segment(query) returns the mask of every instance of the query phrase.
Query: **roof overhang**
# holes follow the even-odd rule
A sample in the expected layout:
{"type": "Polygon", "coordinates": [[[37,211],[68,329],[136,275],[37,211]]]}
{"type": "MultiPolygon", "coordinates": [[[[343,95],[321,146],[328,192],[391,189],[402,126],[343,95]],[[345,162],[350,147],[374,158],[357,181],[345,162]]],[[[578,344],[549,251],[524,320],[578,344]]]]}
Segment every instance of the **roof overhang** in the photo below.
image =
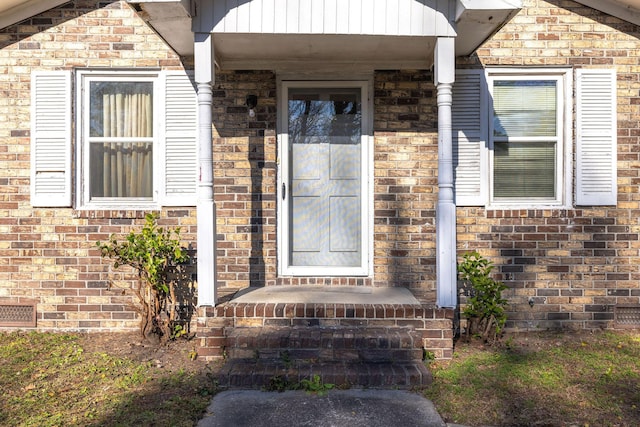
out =
{"type": "Polygon", "coordinates": [[[194,35],[192,31],[192,4],[191,0],[127,0],[127,2],[133,5],[138,11],[140,15],[179,55],[185,56],[189,56],[193,54],[194,46],[194,35]]]}
{"type": "MultiPolygon", "coordinates": [[[[434,27],[442,25],[436,22],[430,34],[418,34],[404,34],[400,31],[396,34],[327,32],[305,33],[279,33],[275,31],[240,31],[236,28],[230,31],[216,17],[212,26],[215,56],[219,67],[226,69],[285,69],[303,65],[308,68],[337,67],[388,69],[409,68],[417,69],[428,68],[433,64],[433,53],[438,30],[434,27]]],[[[438,1],[439,9],[434,10],[451,29],[441,35],[456,37],[456,55],[467,55],[471,53],[512,18],[522,7],[522,0],[450,0],[444,8],[438,1]]],[[[192,24],[195,8],[188,0],[127,0],[139,10],[141,15],[179,54],[184,56],[193,54],[194,37],[191,29],[201,24],[192,24]]],[[[251,1],[239,1],[237,8],[244,6],[251,1]]],[[[230,8],[227,13],[235,15],[239,12],[230,8]]],[[[198,2],[202,14],[205,2],[198,2]]],[[[420,1],[418,7],[425,7],[427,3],[420,1]]],[[[349,4],[338,2],[339,7],[349,4]]]]}
{"type": "Polygon", "coordinates": [[[575,0],[576,2],[616,17],[636,25],[640,25],[640,0],[575,0]]]}
{"type": "MultiPolygon", "coordinates": [[[[522,0],[454,0],[444,1],[403,0],[397,3],[413,9],[398,12],[400,25],[392,35],[375,32],[346,33],[339,31],[321,31],[313,33],[284,33],[276,31],[229,31],[211,27],[213,34],[215,57],[220,67],[229,69],[264,68],[270,69],[303,63],[310,67],[316,67],[330,62],[334,67],[345,66],[382,69],[399,68],[429,68],[433,63],[433,52],[437,36],[456,37],[456,55],[467,55],[471,53],[514,16],[522,6],[522,0]],[[414,21],[416,8],[431,8],[436,19],[425,19],[420,32],[405,31],[402,27],[414,21]]],[[[262,3],[257,0],[238,0],[234,3],[215,0],[127,0],[141,16],[180,56],[191,56],[194,51],[194,35],[196,7],[200,9],[227,4],[236,4],[237,11],[230,7],[229,14],[233,15],[251,2],[262,3]]],[[[0,26],[6,26],[67,2],[69,0],[2,0],[0,6],[0,26]]],[[[337,7],[347,7],[349,3],[337,1],[337,7]]],[[[369,13],[369,8],[359,13],[369,13]]]]}
{"type": "Polygon", "coordinates": [[[35,15],[68,2],[71,0],[0,0],[0,29],[7,27],[35,15]]]}
{"type": "MultiPolygon", "coordinates": [[[[471,53],[507,22],[522,6],[521,0],[449,0],[456,3],[455,16],[450,17],[457,30],[456,47],[456,55],[467,55],[471,53]]],[[[201,0],[126,0],[137,8],[141,15],[170,46],[180,55],[188,56],[193,54],[194,40],[192,29],[192,18],[195,4],[201,0]]],[[[0,28],[4,28],[52,8],[62,5],[71,0],[0,0],[0,28]]],[[[640,26],[640,0],[575,0],[579,3],[640,26]]],[[[217,49],[224,52],[227,44],[247,45],[246,36],[238,35],[239,41],[231,42],[228,37],[221,37],[217,49]]],[[[390,43],[386,43],[384,49],[380,51],[378,57],[389,54],[389,59],[400,52],[390,43]]],[[[353,47],[368,49],[377,42],[374,40],[363,40],[353,47]]],[[[267,42],[261,43],[258,37],[251,42],[261,46],[273,56],[272,48],[267,42]]],[[[414,63],[416,59],[424,63],[424,57],[411,58],[402,63],[414,63]]],[[[299,55],[304,50],[294,45],[292,51],[299,55]]],[[[425,44],[416,43],[419,50],[425,44]]],[[[336,40],[328,40],[330,46],[336,40]]],[[[240,5],[248,0],[238,1],[240,5]]],[[[402,46],[406,40],[400,40],[402,46]]],[[[247,53],[252,53],[250,48],[247,53]]]]}
{"type": "Polygon", "coordinates": [[[486,41],[515,16],[522,9],[522,0],[456,0],[455,24],[458,35],[456,39],[456,56],[466,56],[471,54],[482,44],[486,41]]]}

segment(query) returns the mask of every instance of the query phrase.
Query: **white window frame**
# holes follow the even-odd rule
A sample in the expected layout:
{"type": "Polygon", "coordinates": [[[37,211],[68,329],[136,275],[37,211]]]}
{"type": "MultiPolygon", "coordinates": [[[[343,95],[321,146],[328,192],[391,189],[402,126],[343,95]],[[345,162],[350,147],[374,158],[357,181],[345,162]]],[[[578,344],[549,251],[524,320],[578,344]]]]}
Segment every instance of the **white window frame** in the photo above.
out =
{"type": "Polygon", "coordinates": [[[572,72],[571,68],[535,69],[522,69],[488,68],[486,72],[486,79],[489,93],[488,102],[487,132],[488,138],[488,161],[487,176],[483,178],[483,185],[488,185],[489,197],[488,208],[503,209],[510,209],[543,208],[550,207],[557,208],[570,207],[572,198],[571,193],[573,175],[572,152],[573,117],[572,112],[572,92],[573,85],[572,72]],[[556,177],[556,197],[552,199],[535,199],[527,198],[503,200],[494,200],[493,187],[494,148],[493,135],[493,82],[497,80],[552,80],[557,82],[558,96],[557,121],[558,130],[557,134],[556,177]]]}
{"type": "Polygon", "coordinates": [[[163,192],[161,174],[164,168],[163,148],[161,144],[164,118],[162,107],[164,103],[163,83],[159,71],[115,71],[93,70],[78,70],[76,84],[78,89],[76,95],[76,110],[75,114],[77,126],[76,133],[77,158],[80,162],[76,166],[77,187],[76,196],[76,206],[81,210],[94,210],[117,209],[140,210],[156,209],[160,207],[160,196],[163,192]],[[153,192],[151,198],[104,198],[91,200],[90,196],[89,167],[89,143],[88,139],[89,125],[89,84],[96,81],[105,82],[130,81],[149,82],[153,83],[153,156],[153,192]]]}
{"type": "Polygon", "coordinates": [[[359,88],[362,95],[361,107],[362,111],[362,141],[361,190],[362,194],[361,237],[362,252],[361,265],[356,267],[310,266],[292,266],[288,264],[289,254],[289,210],[283,206],[283,183],[289,183],[289,157],[280,154],[278,160],[277,213],[279,219],[277,224],[278,272],[280,276],[308,277],[312,276],[335,277],[371,277],[373,273],[373,171],[374,164],[373,134],[373,78],[369,77],[365,80],[346,80],[338,78],[323,80],[278,79],[277,93],[281,96],[278,105],[278,122],[279,126],[278,139],[278,153],[288,153],[288,89],[293,88],[308,88],[312,89],[335,88],[359,88]]]}

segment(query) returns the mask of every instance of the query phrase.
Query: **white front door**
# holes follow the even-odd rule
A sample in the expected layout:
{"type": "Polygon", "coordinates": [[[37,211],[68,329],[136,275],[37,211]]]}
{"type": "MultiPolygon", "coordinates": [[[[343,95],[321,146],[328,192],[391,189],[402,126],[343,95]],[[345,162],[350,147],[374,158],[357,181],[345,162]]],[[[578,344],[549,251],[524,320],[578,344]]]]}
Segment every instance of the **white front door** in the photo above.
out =
{"type": "Polygon", "coordinates": [[[367,275],[369,262],[368,189],[368,122],[367,83],[361,82],[282,82],[283,94],[280,146],[281,159],[279,196],[280,206],[280,219],[279,224],[281,273],[291,275],[367,275]]]}

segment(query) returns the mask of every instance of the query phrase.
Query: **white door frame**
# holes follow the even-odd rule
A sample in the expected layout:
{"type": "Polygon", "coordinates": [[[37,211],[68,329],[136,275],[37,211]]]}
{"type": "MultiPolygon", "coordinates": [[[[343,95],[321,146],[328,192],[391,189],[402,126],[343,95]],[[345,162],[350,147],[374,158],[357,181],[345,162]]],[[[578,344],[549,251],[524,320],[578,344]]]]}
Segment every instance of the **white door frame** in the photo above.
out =
{"type": "Polygon", "coordinates": [[[278,106],[278,141],[277,220],[278,274],[284,276],[371,276],[373,267],[373,105],[373,100],[371,94],[373,90],[373,79],[363,80],[278,80],[277,92],[279,97],[278,106]],[[290,223],[289,210],[284,201],[288,202],[289,194],[283,193],[283,183],[288,193],[290,178],[290,163],[288,129],[288,90],[292,88],[308,88],[312,89],[335,88],[357,88],[361,89],[362,129],[361,144],[362,148],[361,159],[361,242],[362,248],[361,265],[357,267],[311,266],[289,266],[289,235],[290,223]]]}

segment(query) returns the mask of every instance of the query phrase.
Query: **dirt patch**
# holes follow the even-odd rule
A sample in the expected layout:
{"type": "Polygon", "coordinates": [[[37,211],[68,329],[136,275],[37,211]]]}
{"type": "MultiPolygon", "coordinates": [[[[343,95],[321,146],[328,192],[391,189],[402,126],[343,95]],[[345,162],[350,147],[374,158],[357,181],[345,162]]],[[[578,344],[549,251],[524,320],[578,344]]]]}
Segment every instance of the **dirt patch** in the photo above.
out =
{"type": "Polygon", "coordinates": [[[180,370],[191,372],[210,371],[221,365],[221,361],[209,363],[197,355],[197,341],[193,338],[189,339],[181,338],[170,341],[165,345],[158,345],[147,342],[141,339],[140,334],[136,332],[94,333],[81,334],[79,343],[86,352],[97,353],[106,353],[110,355],[126,358],[144,363],[149,363],[156,368],[174,372],[180,370]]]}

